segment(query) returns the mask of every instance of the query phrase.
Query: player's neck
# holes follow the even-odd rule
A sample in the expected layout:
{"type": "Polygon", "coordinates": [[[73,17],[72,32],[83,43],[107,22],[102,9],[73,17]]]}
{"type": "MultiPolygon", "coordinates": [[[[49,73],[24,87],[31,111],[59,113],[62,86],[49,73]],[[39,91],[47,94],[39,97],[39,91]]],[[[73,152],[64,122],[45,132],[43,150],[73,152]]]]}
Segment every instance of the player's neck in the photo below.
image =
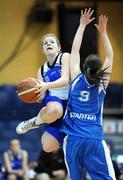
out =
{"type": "Polygon", "coordinates": [[[18,156],[18,152],[14,152],[12,153],[14,157],[18,156]]]}
{"type": "Polygon", "coordinates": [[[51,66],[54,62],[56,57],[59,53],[55,54],[53,54],[47,55],[47,60],[51,66]]]}

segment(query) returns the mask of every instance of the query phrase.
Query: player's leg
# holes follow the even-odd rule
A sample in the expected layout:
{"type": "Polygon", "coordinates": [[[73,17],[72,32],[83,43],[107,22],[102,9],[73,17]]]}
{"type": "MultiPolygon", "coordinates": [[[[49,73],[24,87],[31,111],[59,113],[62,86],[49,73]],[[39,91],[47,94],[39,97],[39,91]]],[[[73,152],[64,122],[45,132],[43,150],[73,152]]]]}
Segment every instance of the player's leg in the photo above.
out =
{"type": "Polygon", "coordinates": [[[17,179],[16,175],[12,174],[10,174],[9,176],[8,174],[7,180],[16,180],[17,179]]]}
{"type": "Polygon", "coordinates": [[[35,180],[51,180],[50,176],[46,173],[41,173],[37,175],[36,174],[35,180]]]}
{"type": "Polygon", "coordinates": [[[41,109],[39,113],[39,118],[36,118],[35,123],[37,125],[39,125],[43,123],[48,123],[46,124],[52,123],[58,119],[60,119],[62,117],[63,113],[63,109],[62,105],[58,102],[54,101],[55,102],[51,101],[53,102],[48,102],[46,106],[41,109]]]}
{"type": "Polygon", "coordinates": [[[60,133],[60,128],[62,120],[62,118],[58,120],[53,123],[49,124],[45,126],[45,130],[42,136],[41,137],[41,141],[43,148],[44,151],[47,152],[51,152],[56,150],[61,146],[63,145],[64,134],[61,131],[60,133]]]}
{"type": "Polygon", "coordinates": [[[88,140],[88,145],[86,144],[87,145],[86,152],[85,165],[86,169],[93,180],[111,180],[116,180],[115,175],[115,174],[112,163],[109,150],[105,142],[106,141],[94,140],[88,140]]]}
{"type": "Polygon", "coordinates": [[[58,140],[52,135],[46,131],[45,131],[41,137],[41,141],[43,149],[45,152],[52,152],[57,150],[58,148],[59,150],[60,145],[58,140]]]}
{"type": "Polygon", "coordinates": [[[85,173],[85,169],[83,165],[82,164],[82,160],[81,162],[83,154],[79,151],[81,151],[80,142],[79,144],[80,139],[77,140],[76,137],[72,137],[68,136],[68,137],[66,136],[64,140],[63,148],[64,152],[66,167],[67,167],[68,175],[70,178],[70,180],[82,180],[82,177],[83,179],[85,173]]]}
{"type": "Polygon", "coordinates": [[[44,105],[45,105],[40,111],[38,115],[38,116],[26,121],[21,122],[18,126],[17,125],[16,132],[19,134],[23,134],[27,132],[29,130],[34,129],[40,127],[40,125],[44,123],[48,123],[48,124],[53,122],[60,118],[61,116],[62,118],[63,112],[63,108],[64,110],[63,106],[64,106],[62,102],[59,98],[50,96],[48,96],[45,101],[44,105]]]}
{"type": "Polygon", "coordinates": [[[23,175],[22,178],[24,180],[29,180],[29,177],[27,175],[23,175]]]}

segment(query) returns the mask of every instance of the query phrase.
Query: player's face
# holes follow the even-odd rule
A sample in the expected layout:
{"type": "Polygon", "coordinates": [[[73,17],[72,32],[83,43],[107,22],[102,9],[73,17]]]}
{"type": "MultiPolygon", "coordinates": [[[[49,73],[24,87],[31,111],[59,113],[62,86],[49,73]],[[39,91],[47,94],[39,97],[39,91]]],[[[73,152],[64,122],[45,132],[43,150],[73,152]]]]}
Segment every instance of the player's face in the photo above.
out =
{"type": "Polygon", "coordinates": [[[10,148],[13,153],[18,153],[20,146],[19,142],[17,141],[12,141],[10,145],[10,148]]]}
{"type": "Polygon", "coordinates": [[[57,42],[55,38],[53,37],[46,37],[43,42],[43,50],[46,55],[54,54],[58,53],[59,49],[58,43],[57,42]]]}

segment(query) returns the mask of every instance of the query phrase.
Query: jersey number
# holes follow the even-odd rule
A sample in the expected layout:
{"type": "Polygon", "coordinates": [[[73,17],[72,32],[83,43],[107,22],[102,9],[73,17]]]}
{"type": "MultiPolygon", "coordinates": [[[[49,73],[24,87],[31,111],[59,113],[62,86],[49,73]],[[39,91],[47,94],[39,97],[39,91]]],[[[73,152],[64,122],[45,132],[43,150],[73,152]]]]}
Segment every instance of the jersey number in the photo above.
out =
{"type": "Polygon", "coordinates": [[[81,94],[80,101],[82,101],[87,102],[89,99],[90,94],[89,91],[81,91],[80,96],[81,94]]]}

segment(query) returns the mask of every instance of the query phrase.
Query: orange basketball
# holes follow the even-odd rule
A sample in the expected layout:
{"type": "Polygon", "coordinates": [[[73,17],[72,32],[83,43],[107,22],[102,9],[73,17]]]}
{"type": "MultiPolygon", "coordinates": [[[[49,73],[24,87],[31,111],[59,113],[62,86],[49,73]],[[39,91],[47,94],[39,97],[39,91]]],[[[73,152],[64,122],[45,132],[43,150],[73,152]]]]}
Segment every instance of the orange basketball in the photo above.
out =
{"type": "Polygon", "coordinates": [[[38,80],[37,80],[34,78],[28,77],[30,78],[27,78],[23,80],[18,84],[18,88],[17,92],[20,99],[25,102],[28,103],[36,103],[37,101],[37,94],[33,91],[35,91],[35,87],[39,84],[38,80]]]}

